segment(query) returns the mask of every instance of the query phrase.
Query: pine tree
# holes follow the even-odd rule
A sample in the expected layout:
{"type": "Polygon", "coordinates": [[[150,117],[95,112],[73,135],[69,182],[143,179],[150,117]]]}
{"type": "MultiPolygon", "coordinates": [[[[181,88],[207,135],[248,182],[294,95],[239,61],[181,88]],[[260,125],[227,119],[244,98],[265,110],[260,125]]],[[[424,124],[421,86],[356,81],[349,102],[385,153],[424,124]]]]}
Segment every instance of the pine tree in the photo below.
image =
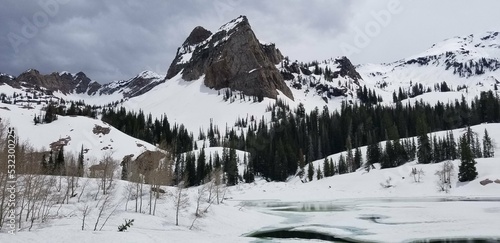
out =
{"type": "Polygon", "coordinates": [[[383,159],[381,159],[381,167],[382,169],[395,167],[394,166],[394,148],[391,140],[387,140],[386,142],[384,154],[383,159]]]}
{"type": "Polygon", "coordinates": [[[347,154],[346,158],[346,162],[348,171],[346,172],[352,172],[355,170],[354,167],[354,156],[353,156],[351,140],[350,135],[348,135],[346,143],[347,154]]]}
{"type": "Polygon", "coordinates": [[[312,162],[310,162],[308,166],[308,177],[309,181],[312,181],[314,176],[314,167],[312,162]]]}
{"type": "Polygon", "coordinates": [[[483,139],[483,155],[485,158],[489,158],[494,157],[494,149],[492,140],[489,135],[486,129],[485,128],[483,139]]]}
{"type": "Polygon", "coordinates": [[[380,144],[377,142],[368,146],[367,151],[367,162],[365,167],[367,167],[365,169],[369,171],[373,166],[373,164],[378,163],[380,163],[381,151],[380,144]]]}
{"type": "Polygon", "coordinates": [[[323,178],[323,174],[320,167],[318,167],[317,172],[317,180],[321,180],[323,178]]]}
{"type": "Polygon", "coordinates": [[[482,158],[483,156],[481,147],[481,143],[480,143],[478,134],[476,132],[475,135],[474,150],[474,154],[475,158],[482,158]]]}
{"type": "Polygon", "coordinates": [[[236,151],[232,146],[229,151],[229,155],[226,172],[227,176],[227,185],[234,185],[238,184],[238,159],[236,153],[236,151]]]}
{"type": "Polygon", "coordinates": [[[204,180],[207,174],[205,170],[206,168],[206,163],[205,150],[206,149],[202,148],[199,154],[199,158],[198,156],[196,171],[197,170],[196,174],[197,178],[196,184],[199,185],[203,184],[204,183],[203,179],[204,180]]]}
{"type": "Polygon", "coordinates": [[[465,182],[474,180],[477,176],[477,172],[475,166],[476,162],[474,159],[473,153],[472,153],[467,135],[463,135],[460,141],[461,157],[461,163],[459,167],[459,171],[458,178],[460,182],[465,182]]]}
{"type": "Polygon", "coordinates": [[[454,160],[458,158],[457,147],[457,145],[452,131],[449,131],[448,135],[449,153],[449,159],[454,160]]]}
{"type": "Polygon", "coordinates": [[[186,186],[196,186],[197,184],[196,165],[195,167],[196,161],[195,155],[190,152],[186,154],[185,163],[185,169],[186,177],[188,185],[186,186]]]}
{"type": "MultiPolygon", "coordinates": [[[[252,160],[249,160],[248,164],[246,166],[244,177],[245,183],[251,183],[255,181],[255,177],[253,168],[253,164],[252,160]]],[[[245,160],[246,160],[246,155],[244,156],[245,160]]]]}
{"type": "Polygon", "coordinates": [[[346,162],[342,154],[341,153],[338,164],[338,168],[339,174],[343,174],[348,173],[348,170],[346,162]]]}
{"type": "Polygon", "coordinates": [[[433,155],[432,153],[432,149],[429,138],[427,134],[427,126],[423,117],[420,116],[417,121],[418,144],[417,156],[418,158],[418,163],[423,164],[428,164],[432,162],[433,155]]]}
{"type": "Polygon", "coordinates": [[[305,163],[304,156],[302,150],[303,149],[299,149],[299,159],[298,157],[299,163],[298,161],[299,170],[297,175],[302,179],[305,173],[305,163]]]}
{"type": "Polygon", "coordinates": [[[55,175],[61,175],[61,176],[65,175],[65,166],[64,151],[64,147],[61,147],[59,151],[56,159],[54,165],[54,171],[55,175]]]}
{"type": "Polygon", "coordinates": [[[329,173],[331,172],[330,167],[329,161],[327,157],[325,157],[323,164],[323,169],[324,177],[328,177],[333,176],[329,173]]]}
{"type": "Polygon", "coordinates": [[[362,156],[361,151],[358,146],[358,148],[355,149],[353,164],[354,168],[353,166],[354,171],[355,171],[360,168],[363,162],[362,160],[362,156]]]}
{"type": "Polygon", "coordinates": [[[84,153],[83,146],[82,144],[81,150],[78,157],[78,163],[77,172],[79,177],[83,177],[84,173],[84,153]]]}
{"type": "Polygon", "coordinates": [[[333,159],[330,159],[329,161],[330,175],[333,176],[337,173],[337,169],[334,162],[333,163],[333,159]]]}

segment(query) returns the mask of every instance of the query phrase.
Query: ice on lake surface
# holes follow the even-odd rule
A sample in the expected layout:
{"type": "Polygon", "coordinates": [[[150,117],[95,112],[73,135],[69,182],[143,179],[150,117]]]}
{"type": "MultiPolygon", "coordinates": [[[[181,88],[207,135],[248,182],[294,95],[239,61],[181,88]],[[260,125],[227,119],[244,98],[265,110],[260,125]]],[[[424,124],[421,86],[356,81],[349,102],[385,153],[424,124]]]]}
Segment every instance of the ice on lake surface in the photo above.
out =
{"type": "Polygon", "coordinates": [[[500,198],[467,198],[434,197],[430,198],[396,198],[343,200],[322,202],[291,202],[269,201],[247,201],[240,203],[244,207],[250,207],[265,213],[283,217],[283,221],[278,225],[270,225],[254,232],[250,232],[247,236],[259,238],[256,242],[295,242],[304,240],[334,242],[500,242],[500,198]]]}

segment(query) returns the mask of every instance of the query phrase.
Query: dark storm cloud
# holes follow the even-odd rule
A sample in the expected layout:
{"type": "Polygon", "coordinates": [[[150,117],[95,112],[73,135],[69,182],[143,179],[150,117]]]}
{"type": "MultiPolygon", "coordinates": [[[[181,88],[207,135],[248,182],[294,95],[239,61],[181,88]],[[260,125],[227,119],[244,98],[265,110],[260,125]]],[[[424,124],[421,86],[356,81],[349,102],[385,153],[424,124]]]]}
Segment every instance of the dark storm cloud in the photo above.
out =
{"type": "Polygon", "coordinates": [[[289,50],[294,44],[311,35],[324,35],[327,31],[342,28],[350,1],[254,1],[232,0],[204,1],[200,0],[178,1],[166,1],[158,0],[140,1],[130,0],[126,1],[110,0],[95,1],[75,0],[8,0],[3,2],[0,12],[0,72],[17,75],[27,69],[34,68],[46,73],[57,71],[84,72],[92,78],[102,83],[131,77],[146,69],[161,73],[165,73],[175,54],[176,50],[194,27],[200,25],[214,32],[219,26],[240,15],[247,15],[258,36],[268,42],[274,42],[289,50]]]}
{"type": "Polygon", "coordinates": [[[84,72],[91,78],[102,83],[120,79],[127,79],[146,69],[165,74],[174,56],[176,51],[194,27],[201,26],[215,32],[221,25],[240,15],[246,15],[261,42],[274,42],[284,55],[303,61],[321,60],[345,54],[339,47],[343,44],[354,45],[357,31],[374,22],[373,12],[384,11],[388,2],[399,2],[403,11],[399,14],[393,15],[387,26],[383,27],[377,35],[370,38],[370,43],[349,56],[355,63],[393,61],[423,51],[432,44],[448,37],[486,30],[500,30],[496,12],[500,5],[497,0],[485,0],[480,5],[464,0],[444,0],[437,2],[433,0],[382,0],[378,1],[316,0],[301,1],[279,0],[268,1],[262,0],[249,1],[241,0],[144,0],[3,0],[0,9],[0,72],[16,75],[32,67],[44,73],[56,71],[84,72]],[[465,20],[464,15],[471,16],[465,20]]]}

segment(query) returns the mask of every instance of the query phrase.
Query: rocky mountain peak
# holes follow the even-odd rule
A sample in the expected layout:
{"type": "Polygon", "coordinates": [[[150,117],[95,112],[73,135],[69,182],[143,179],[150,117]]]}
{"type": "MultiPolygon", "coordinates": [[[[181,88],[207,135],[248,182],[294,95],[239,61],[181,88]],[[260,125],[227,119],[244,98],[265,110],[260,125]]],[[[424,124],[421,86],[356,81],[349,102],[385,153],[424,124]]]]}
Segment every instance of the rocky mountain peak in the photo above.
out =
{"type": "Polygon", "coordinates": [[[82,71],[74,75],[70,73],[66,72],[54,72],[46,75],[42,74],[37,70],[33,69],[30,69],[20,74],[14,81],[10,84],[15,87],[20,87],[22,86],[30,88],[38,89],[43,88],[52,92],[59,91],[65,94],[74,93],[81,94],[85,93],[89,95],[94,95],[101,86],[101,85],[87,77],[82,71]]]}
{"type": "Polygon", "coordinates": [[[200,26],[196,26],[185,41],[182,46],[190,46],[198,44],[205,40],[212,35],[212,32],[211,32],[200,26]]]}
{"type": "Polygon", "coordinates": [[[341,77],[347,77],[351,79],[358,85],[359,85],[359,80],[362,79],[361,75],[359,74],[354,66],[351,62],[347,57],[344,56],[339,58],[335,59],[335,63],[338,64],[338,70],[332,73],[335,79],[338,74],[341,77]]]}
{"type": "Polygon", "coordinates": [[[178,49],[177,54],[167,73],[167,80],[179,74],[187,81],[196,80],[205,75],[204,83],[207,87],[216,89],[229,88],[241,91],[246,95],[263,97],[276,98],[278,94],[278,90],[293,100],[292,93],[285,83],[279,71],[276,66],[283,58],[279,50],[273,45],[267,45],[261,44],[255,35],[246,17],[241,16],[221,26],[217,32],[208,36],[208,31],[196,26],[184,43],[198,43],[193,45],[184,45],[178,49]]]}

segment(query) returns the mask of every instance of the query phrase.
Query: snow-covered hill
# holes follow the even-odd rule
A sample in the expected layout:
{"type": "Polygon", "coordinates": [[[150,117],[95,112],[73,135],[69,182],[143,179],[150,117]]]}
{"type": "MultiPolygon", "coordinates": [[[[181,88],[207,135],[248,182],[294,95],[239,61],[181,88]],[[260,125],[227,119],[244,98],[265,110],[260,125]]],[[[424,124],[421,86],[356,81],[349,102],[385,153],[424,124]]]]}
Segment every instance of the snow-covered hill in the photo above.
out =
{"type": "Polygon", "coordinates": [[[392,93],[393,91],[397,92],[400,88],[404,91],[411,91],[412,87],[419,84],[423,85],[424,89],[430,88],[434,91],[435,85],[446,82],[449,88],[456,91],[462,86],[466,86],[469,91],[474,90],[484,91],[493,89],[500,79],[500,41],[499,32],[485,32],[487,33],[474,34],[464,37],[456,37],[445,40],[434,45],[429,49],[419,54],[388,64],[364,64],[357,67],[358,71],[366,82],[371,85],[379,87],[392,93]]]}
{"type": "MultiPolygon", "coordinates": [[[[415,239],[477,237],[498,237],[500,183],[494,183],[483,186],[479,182],[487,178],[493,181],[500,179],[500,164],[495,158],[487,159],[477,159],[478,178],[468,183],[457,182],[456,176],[452,178],[452,187],[449,193],[438,191],[435,172],[441,168],[442,163],[423,165],[411,163],[396,168],[356,172],[303,183],[297,177],[285,182],[270,182],[260,179],[250,184],[241,184],[228,188],[224,203],[211,205],[207,213],[196,221],[193,230],[188,230],[195,217],[198,193],[202,187],[186,188],[185,195],[189,202],[180,211],[179,226],[175,226],[175,213],[174,201],[176,187],[161,187],[168,192],[159,197],[155,215],[148,215],[149,188],[145,185],[143,213],[135,212],[134,196],[130,197],[130,190],[135,190],[134,184],[118,180],[113,190],[110,207],[104,211],[104,217],[112,213],[102,230],[92,232],[102,201],[97,199],[99,181],[85,178],[80,180],[76,191],[84,196],[71,198],[68,204],[56,205],[51,212],[51,220],[28,231],[29,223],[22,223],[26,229],[13,236],[0,233],[0,241],[21,242],[66,242],[77,237],[79,241],[134,242],[165,242],[165,237],[174,242],[255,242],[256,238],[246,237],[252,233],[277,229],[314,232],[370,242],[404,242],[415,239]],[[134,219],[134,225],[125,233],[117,232],[117,226],[124,223],[124,219],[134,219]],[[424,172],[421,182],[416,182],[409,174],[414,166],[424,172]],[[92,208],[86,219],[85,230],[81,231],[83,210],[87,205],[92,208]],[[384,188],[379,184],[386,181],[388,177],[392,178],[392,187],[384,188]]],[[[494,137],[499,137],[500,124],[485,124],[472,128],[478,132],[488,129],[494,137]]],[[[204,199],[201,204],[202,209],[209,205],[204,199]]],[[[459,161],[453,161],[456,172],[459,161]]],[[[211,152],[220,151],[220,148],[212,148],[211,152]]],[[[500,153],[498,146],[495,154],[500,153]]],[[[281,242],[275,238],[272,242],[281,242]]],[[[315,165],[321,165],[319,160],[315,165]]],[[[462,131],[456,130],[457,135],[462,131]]]]}
{"type": "Polygon", "coordinates": [[[134,157],[147,150],[153,151],[156,150],[155,146],[129,136],[99,120],[86,117],[81,117],[59,116],[58,119],[48,124],[39,124],[35,125],[33,121],[35,115],[40,117],[42,105],[33,105],[22,104],[18,105],[0,104],[0,117],[7,120],[10,126],[16,128],[17,135],[21,143],[25,142],[32,146],[38,150],[49,151],[52,146],[64,145],[65,152],[77,155],[83,147],[85,153],[86,163],[88,166],[99,163],[99,160],[105,155],[110,154],[116,160],[121,161],[124,156],[133,154],[134,157]]]}

